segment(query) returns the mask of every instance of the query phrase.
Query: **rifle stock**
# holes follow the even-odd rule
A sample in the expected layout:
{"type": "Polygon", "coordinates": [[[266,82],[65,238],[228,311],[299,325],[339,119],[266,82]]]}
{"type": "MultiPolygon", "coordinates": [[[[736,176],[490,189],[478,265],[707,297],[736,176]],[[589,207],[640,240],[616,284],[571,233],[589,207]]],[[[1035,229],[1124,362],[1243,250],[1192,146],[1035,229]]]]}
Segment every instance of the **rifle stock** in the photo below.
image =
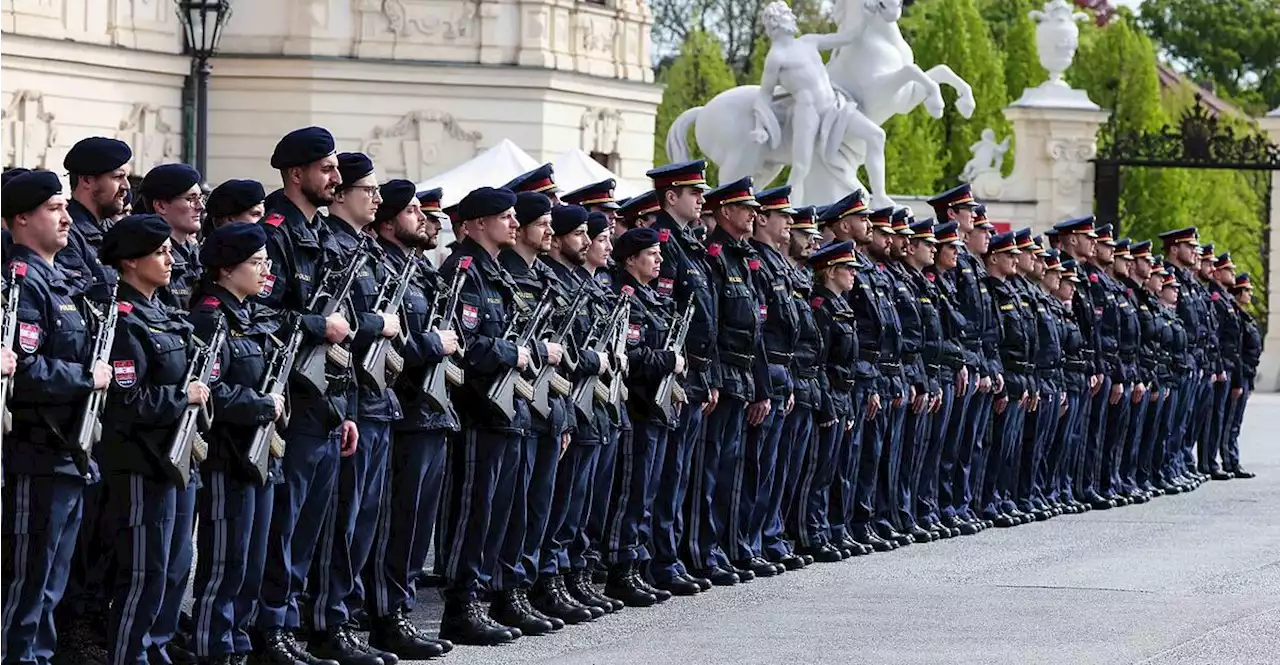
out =
{"type": "MultiPolygon", "coordinates": [[[[283,458],[285,443],[278,433],[277,427],[287,427],[288,419],[287,411],[280,419],[264,424],[258,427],[247,451],[246,460],[248,467],[254,470],[260,483],[265,483],[269,476],[269,457],[283,458]]],[[[270,356],[259,390],[263,394],[285,397],[287,393],[289,372],[302,341],[302,331],[295,327],[287,343],[282,345],[278,344],[270,356]]]]}
{"type": "MultiPolygon", "coordinates": [[[[0,321],[0,345],[6,349],[12,349],[14,344],[18,327],[18,307],[21,290],[21,283],[26,274],[27,266],[24,262],[15,261],[11,264],[10,277],[4,296],[3,311],[3,317],[0,321]]],[[[13,383],[10,375],[0,375],[0,411],[3,415],[3,432],[8,433],[12,428],[12,420],[7,403],[13,388],[13,383]]]]}
{"type": "MultiPolygon", "coordinates": [[[[435,409],[447,415],[455,423],[458,419],[448,391],[448,385],[461,386],[465,378],[462,369],[447,357],[427,369],[421,389],[424,396],[435,409]]],[[[472,261],[472,257],[466,256],[460,259],[452,281],[448,290],[437,294],[431,315],[428,319],[428,329],[446,331],[453,330],[459,298],[466,279],[466,275],[472,261]]]]}
{"type": "MultiPolygon", "coordinates": [[[[531,409],[544,419],[550,417],[552,409],[550,401],[552,392],[564,397],[571,392],[571,386],[558,372],[556,367],[547,362],[538,372],[531,386],[531,409]]],[[[561,344],[570,336],[578,309],[585,304],[589,295],[585,280],[580,287],[573,301],[565,310],[559,327],[548,337],[547,341],[561,344]]]]}
{"type": "MultiPolygon", "coordinates": [[[[326,318],[338,311],[350,293],[358,273],[368,260],[367,252],[359,251],[352,262],[340,268],[332,266],[327,268],[306,309],[326,318]],[[332,281],[337,281],[337,288],[330,291],[326,290],[332,281]],[[326,301],[320,306],[322,297],[326,301]]],[[[293,370],[298,381],[317,394],[324,395],[328,389],[326,366],[330,360],[344,368],[350,366],[350,353],[339,346],[325,340],[301,353],[293,370]]],[[[348,340],[353,336],[353,332],[348,335],[348,340]]]]}
{"type": "MultiPolygon", "coordinates": [[[[516,411],[514,397],[518,395],[531,402],[534,396],[532,384],[521,376],[522,370],[512,367],[502,373],[494,382],[486,396],[488,402],[510,422],[514,418],[516,411]]],[[[518,347],[530,347],[531,343],[540,335],[542,327],[551,310],[551,302],[555,297],[554,290],[549,289],[543,296],[534,310],[520,326],[518,334],[513,334],[516,329],[517,321],[513,319],[504,338],[509,339],[518,347]]]]}
{"type": "MultiPolygon", "coordinates": [[[[82,474],[88,473],[93,448],[102,437],[101,416],[106,403],[107,387],[90,393],[78,423],[75,442],[70,451],[78,470],[82,474]]],[[[85,308],[98,317],[98,325],[95,335],[94,347],[89,361],[91,367],[100,361],[109,364],[115,335],[119,311],[117,296],[117,286],[113,285],[104,310],[100,313],[87,303],[85,308]]]]}
{"type": "MultiPolygon", "coordinates": [[[[414,256],[409,256],[406,261],[406,265],[398,275],[389,275],[380,291],[375,309],[376,313],[389,314],[398,312],[407,292],[409,286],[416,275],[418,263],[414,256]]],[[[366,352],[358,368],[361,380],[381,391],[385,391],[388,385],[387,356],[392,349],[392,339],[381,336],[366,352]]]]}
{"type": "MultiPolygon", "coordinates": [[[[174,435],[166,451],[166,471],[172,480],[185,488],[190,478],[191,460],[202,461],[207,457],[207,445],[200,435],[201,430],[207,432],[212,423],[211,404],[188,405],[182,415],[174,435]]],[[[218,360],[227,336],[226,317],[220,315],[213,335],[207,345],[196,337],[192,336],[192,343],[195,348],[183,387],[195,380],[207,384],[211,379],[213,369],[218,360]]]]}

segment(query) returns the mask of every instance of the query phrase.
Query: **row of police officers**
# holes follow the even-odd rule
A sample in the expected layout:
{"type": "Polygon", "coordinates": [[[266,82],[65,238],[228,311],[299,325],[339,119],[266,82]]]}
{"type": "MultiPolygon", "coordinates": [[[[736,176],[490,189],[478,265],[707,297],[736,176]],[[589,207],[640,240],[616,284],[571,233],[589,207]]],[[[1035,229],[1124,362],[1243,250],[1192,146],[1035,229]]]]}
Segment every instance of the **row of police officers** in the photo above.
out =
{"type": "Polygon", "coordinates": [[[181,164],[155,167],[130,191],[130,147],[115,139],[87,138],[67,153],[71,192],[50,171],[6,171],[3,192],[7,396],[10,428],[3,441],[3,663],[388,664],[443,655],[456,644],[496,645],[670,600],[859,555],[1190,491],[1207,479],[1252,478],[1239,462],[1239,431],[1261,350],[1249,279],[1187,228],[1160,235],[1164,258],[1086,217],[1064,221],[1045,234],[997,232],[965,185],[929,199],[934,217],[917,219],[908,208],[870,209],[861,190],[825,207],[792,207],[787,187],[755,192],[749,178],[709,189],[700,160],[652,169],[653,191],[618,203],[610,180],[561,194],[548,164],[498,188],[480,187],[442,211],[442,192],[379,177],[369,155],[337,152],[329,131],[309,126],[282,137],[269,161],[282,181],[270,194],[255,180],[229,180],[204,197],[198,171],[181,164]],[[437,636],[410,620],[418,587],[439,584],[446,604],[437,636]],[[439,267],[427,260],[445,222],[459,239],[439,267]]]}

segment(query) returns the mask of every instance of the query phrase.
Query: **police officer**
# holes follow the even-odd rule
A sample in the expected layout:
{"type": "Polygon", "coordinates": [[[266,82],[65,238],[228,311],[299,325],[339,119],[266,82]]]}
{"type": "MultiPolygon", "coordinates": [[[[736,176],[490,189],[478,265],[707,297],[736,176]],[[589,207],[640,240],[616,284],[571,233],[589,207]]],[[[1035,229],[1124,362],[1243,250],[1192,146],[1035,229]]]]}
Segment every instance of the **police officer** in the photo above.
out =
{"type": "Polygon", "coordinates": [[[259,222],[265,214],[265,192],[261,183],[255,180],[241,179],[228,179],[212,190],[205,203],[205,222],[204,232],[206,236],[214,229],[230,222],[259,222]]]}
{"type": "Polygon", "coordinates": [[[623,202],[615,214],[612,230],[614,239],[620,237],[622,233],[633,228],[650,227],[656,220],[657,214],[661,209],[658,193],[653,189],[641,194],[630,198],[623,202]]]}
{"type": "Polygon", "coordinates": [[[565,204],[582,206],[589,212],[598,212],[604,216],[608,225],[613,226],[618,211],[621,207],[614,197],[614,191],[616,187],[616,181],[611,178],[586,185],[560,197],[560,201],[565,204]]]}
{"type": "Polygon", "coordinates": [[[1249,308],[1252,302],[1252,284],[1248,273],[1240,273],[1231,288],[1242,329],[1242,335],[1238,373],[1232,375],[1232,399],[1229,404],[1230,414],[1221,452],[1223,470],[1240,479],[1252,479],[1256,475],[1244,469],[1239,463],[1239,435],[1245,409],[1253,389],[1262,348],[1262,339],[1259,327],[1249,308]]]}
{"type": "Polygon", "coordinates": [[[7,365],[5,372],[12,375],[13,392],[7,402],[13,429],[4,435],[3,519],[0,528],[8,548],[1,571],[4,585],[3,636],[5,659],[17,662],[48,662],[56,650],[54,611],[64,591],[80,525],[86,486],[98,482],[97,466],[91,459],[79,469],[56,431],[73,436],[78,413],[90,391],[105,389],[110,379],[109,365],[91,359],[93,339],[74,301],[75,288],[55,258],[66,247],[71,223],[59,178],[50,171],[37,170],[11,176],[0,192],[3,219],[14,245],[6,250],[5,279],[18,278],[16,351],[16,365],[7,365]]]}
{"type": "Polygon", "coordinates": [[[765,305],[760,293],[760,259],[748,242],[757,209],[749,178],[729,183],[707,193],[706,206],[714,212],[715,228],[708,235],[707,255],[718,318],[717,348],[718,364],[711,369],[720,378],[720,396],[715,409],[709,413],[702,445],[695,450],[692,471],[694,475],[689,502],[688,562],[696,569],[693,573],[708,579],[729,573],[746,582],[758,575],[771,576],[778,572],[774,565],[752,556],[743,528],[748,509],[743,495],[754,490],[745,486],[744,426],[760,426],[772,408],[769,399],[772,391],[765,358],[755,352],[760,341],[760,324],[765,305]]]}
{"type": "Polygon", "coordinates": [[[1214,243],[1208,243],[1201,246],[1196,276],[1206,298],[1205,307],[1209,314],[1209,327],[1204,340],[1206,356],[1210,359],[1211,371],[1210,381],[1205,387],[1194,426],[1197,437],[1198,472],[1203,480],[1211,479],[1211,464],[1207,461],[1216,457],[1217,443],[1216,436],[1219,431],[1227,400],[1226,377],[1224,362],[1219,349],[1219,312],[1212,295],[1217,281],[1213,277],[1215,257],[1214,243]]]}
{"type": "MultiPolygon", "coordinates": [[[[318,660],[296,641],[292,632],[300,626],[298,599],[304,588],[336,488],[340,456],[355,454],[359,438],[349,370],[336,371],[324,393],[302,381],[292,379],[289,392],[291,417],[281,435],[287,444],[282,462],[283,482],[276,487],[267,558],[257,618],[262,643],[255,645],[271,663],[312,662],[318,660]]],[[[287,339],[297,327],[303,333],[303,352],[322,344],[342,345],[354,330],[340,310],[325,318],[307,308],[325,273],[329,227],[318,213],[319,206],[333,204],[341,179],[332,134],[317,126],[292,131],[277,142],[270,165],[280,172],[283,187],[266,198],[263,224],[268,236],[267,250],[272,266],[258,300],[289,322],[277,337],[287,339]]]]}
{"type": "Polygon", "coordinates": [[[1232,403],[1240,398],[1244,388],[1237,387],[1241,361],[1244,329],[1237,305],[1229,290],[1235,286],[1235,267],[1228,253],[1221,253],[1213,260],[1211,278],[1205,283],[1217,324],[1217,347],[1220,366],[1227,376],[1227,380],[1214,383],[1214,409],[1207,433],[1209,444],[1201,448],[1200,467],[1215,480],[1227,480],[1234,477],[1233,473],[1223,469],[1224,464],[1219,462],[1219,456],[1226,457],[1223,453],[1224,441],[1229,435],[1232,403]]]}
{"type": "Polygon", "coordinates": [[[415,582],[425,560],[438,513],[448,437],[460,428],[456,416],[450,409],[438,409],[422,390],[427,370],[458,352],[458,332],[451,329],[433,329],[430,318],[435,300],[445,288],[435,270],[421,254],[433,248],[441,225],[433,213],[423,213],[424,207],[439,210],[440,188],[417,194],[413,182],[394,178],[380,186],[381,200],[372,225],[386,275],[403,280],[410,263],[416,270],[407,284],[401,306],[404,330],[401,343],[394,349],[404,364],[399,372],[388,366],[388,382],[395,389],[405,417],[393,423],[386,490],[382,493],[373,549],[363,575],[371,623],[370,646],[406,659],[426,659],[451,651],[452,643],[424,635],[406,616],[414,608],[415,582]]]}
{"type": "Polygon", "coordinates": [[[502,249],[512,246],[518,225],[515,213],[516,196],[510,190],[487,188],[474,189],[458,203],[457,218],[468,229],[452,255],[442,265],[441,276],[449,283],[460,270],[467,274],[455,313],[466,352],[461,361],[466,383],[455,392],[454,404],[462,419],[462,442],[450,455],[448,513],[444,518],[449,533],[442,543],[445,563],[445,605],[439,637],[463,644],[493,645],[516,639],[517,633],[494,622],[478,603],[481,587],[494,563],[483,558],[501,548],[514,496],[516,463],[522,453],[523,430],[531,425],[528,403],[520,397],[515,400],[515,414],[508,422],[488,408],[485,397],[493,381],[512,369],[521,371],[528,367],[536,350],[515,343],[504,336],[509,318],[516,313],[515,294],[497,259],[502,249]]]}
{"type": "Polygon", "coordinates": [[[208,445],[208,458],[201,464],[204,486],[197,499],[198,530],[198,556],[193,595],[193,650],[202,663],[236,663],[253,651],[248,630],[262,577],[275,484],[279,479],[279,460],[273,460],[265,484],[247,462],[248,448],[256,429],[279,418],[284,410],[284,397],[260,392],[272,336],[281,323],[252,298],[260,293],[269,270],[264,229],[258,224],[238,222],[224,225],[207,236],[199,252],[205,276],[194,290],[189,320],[199,338],[210,341],[219,325],[225,326],[229,340],[219,351],[211,396],[216,416],[212,429],[203,435],[208,445]]]}
{"type": "Polygon", "coordinates": [[[962,185],[930,198],[927,203],[933,208],[938,222],[954,222],[957,226],[957,236],[965,245],[958,254],[956,267],[944,276],[953,288],[955,303],[966,324],[963,347],[973,350],[963,374],[965,389],[958,389],[962,399],[953,420],[956,426],[948,428],[948,448],[954,448],[954,473],[949,483],[944,477],[944,486],[950,486],[953,505],[943,507],[943,525],[964,535],[975,535],[987,525],[975,514],[971,504],[976,487],[973,481],[978,474],[975,462],[981,460],[983,436],[992,410],[992,391],[1001,389],[1002,378],[999,371],[998,340],[996,315],[984,280],[986,272],[982,257],[988,249],[990,225],[975,219],[981,206],[974,199],[968,185],[962,185]]]}
{"type": "MultiPolygon", "coordinates": [[[[377,665],[377,660],[389,660],[383,651],[361,644],[347,624],[354,609],[363,608],[363,586],[360,576],[372,547],[386,479],[392,424],[403,417],[395,392],[359,372],[356,390],[347,388],[348,414],[356,413],[359,444],[355,452],[340,459],[337,488],[308,583],[313,591],[313,629],[308,648],[317,656],[355,665],[377,665]]],[[[376,339],[399,337],[402,326],[398,313],[375,312],[381,287],[394,279],[381,261],[381,251],[373,247],[366,229],[373,222],[382,199],[372,161],[363,153],[339,153],[337,157],[340,179],[324,225],[325,260],[328,265],[345,265],[355,260],[359,264],[349,296],[354,334],[347,367],[356,368],[376,339]]]]}
{"type": "Polygon", "coordinates": [[[1024,253],[1018,257],[1018,275],[1011,279],[1026,305],[1035,339],[1034,371],[1038,391],[1033,394],[1024,425],[1017,463],[1015,494],[1016,511],[1028,516],[1024,521],[1049,519],[1057,514],[1045,501],[1042,481],[1045,458],[1058,426],[1065,398],[1062,388],[1063,378],[1060,366],[1063,354],[1058,320],[1050,308],[1049,297],[1039,285],[1048,270],[1044,258],[1045,248],[1041,246],[1042,238],[1033,238],[1029,227],[1017,231],[1015,237],[1019,250],[1024,253]]]}
{"type": "Polygon", "coordinates": [[[502,187],[517,194],[526,192],[542,194],[550,199],[553,206],[561,204],[558,194],[562,191],[554,181],[554,169],[552,163],[546,163],[534,169],[517,176],[502,187]]]}
{"type": "Polygon", "coordinates": [[[1176,464],[1173,486],[1191,489],[1203,481],[1198,469],[1195,447],[1203,412],[1200,408],[1206,393],[1211,391],[1216,372],[1214,361],[1209,355],[1213,317],[1209,295],[1200,284],[1196,274],[1199,265],[1198,236],[1196,227],[1187,227],[1160,234],[1167,258],[1166,267],[1175,281],[1178,294],[1175,305],[1188,339],[1190,370],[1176,390],[1178,404],[1174,408],[1176,422],[1171,425],[1172,436],[1165,444],[1182,454],[1176,464]]]}
{"type": "Polygon", "coordinates": [[[1104,263],[1111,261],[1106,267],[1104,283],[1110,291],[1107,304],[1104,308],[1103,329],[1104,347],[1110,335],[1109,304],[1113,302],[1116,312],[1117,326],[1115,330],[1116,347],[1125,382],[1126,393],[1123,402],[1110,410],[1115,414],[1109,417],[1109,437],[1114,436],[1116,440],[1107,442],[1115,447],[1106,460],[1108,472],[1105,497],[1114,493],[1118,503],[1125,505],[1148,500],[1144,493],[1130,494],[1125,492],[1124,473],[1124,461],[1133,442],[1140,434],[1134,427],[1143,423],[1147,401],[1147,387],[1140,377],[1141,322],[1139,317],[1140,311],[1132,293],[1121,281],[1128,276],[1131,264],[1128,239],[1110,239],[1111,231],[1109,224],[1099,230],[1101,248],[1096,254],[1097,261],[1104,263]]]}
{"type": "MultiPolygon", "coordinates": [[[[1042,403],[1041,408],[1056,408],[1058,421],[1048,438],[1041,484],[1042,496],[1052,510],[1074,514],[1083,511],[1073,495],[1074,459],[1086,413],[1085,402],[1088,385],[1089,368],[1084,351],[1084,339],[1072,309],[1072,302],[1079,279],[1073,259],[1064,261],[1058,249],[1048,249],[1044,257],[1045,269],[1039,285],[1047,297],[1045,305],[1056,326],[1061,353],[1058,389],[1065,399],[1060,406],[1042,403]]],[[[1044,356],[1042,351],[1037,358],[1044,356]]]]}
{"type": "Polygon", "coordinates": [[[695,490],[689,488],[695,471],[691,467],[695,449],[703,445],[704,416],[715,409],[720,395],[717,366],[718,300],[711,289],[707,248],[690,228],[699,220],[704,202],[705,180],[705,161],[698,160],[659,167],[646,172],[653,182],[660,208],[651,227],[658,231],[663,260],[653,290],[660,296],[672,298],[679,312],[690,306],[695,307],[685,349],[688,370],[679,381],[688,401],[680,411],[678,423],[669,436],[660,476],[662,481],[652,509],[653,548],[650,574],[656,588],[678,593],[673,584],[676,580],[692,581],[707,590],[711,584],[730,585],[737,583],[737,575],[725,570],[712,579],[692,576],[679,555],[686,538],[691,538],[698,524],[684,518],[682,510],[687,498],[692,504],[695,490]]]}
{"type": "MultiPolygon", "coordinates": [[[[881,413],[881,395],[886,392],[889,379],[879,363],[883,340],[897,315],[887,300],[887,292],[881,291],[871,273],[877,269],[871,261],[855,250],[858,260],[854,284],[844,295],[854,312],[859,346],[858,359],[854,364],[854,385],[851,391],[854,412],[862,417],[852,418],[853,425],[847,434],[838,440],[829,520],[831,542],[845,557],[895,549],[899,544],[883,540],[869,525],[875,510],[876,473],[883,442],[882,433],[876,431],[881,413]]],[[[857,190],[829,207],[819,216],[824,235],[837,242],[854,242],[856,246],[865,246],[873,241],[868,209],[862,190],[857,190]]]]}
{"type": "Polygon", "coordinates": [[[152,168],[143,179],[138,188],[137,209],[141,212],[159,214],[173,229],[173,250],[174,264],[169,286],[162,291],[162,298],[168,305],[180,309],[186,309],[193,289],[200,280],[199,244],[198,240],[204,208],[204,197],[200,188],[201,175],[197,170],[185,164],[162,164],[152,168]]]}
{"type": "Polygon", "coordinates": [[[180,496],[191,492],[198,481],[194,468],[188,486],[178,486],[164,463],[175,427],[188,405],[203,405],[209,400],[210,388],[197,380],[187,383],[191,327],[160,301],[156,292],[167,284],[172,263],[169,225],[160,216],[143,214],[123,218],[105,233],[99,259],[119,270],[119,314],[112,353],[113,376],[104,413],[101,462],[109,489],[103,514],[116,538],[113,546],[114,564],[122,580],[112,595],[109,629],[112,663],[171,663],[166,647],[174,633],[192,562],[192,518],[179,519],[180,496]]]}

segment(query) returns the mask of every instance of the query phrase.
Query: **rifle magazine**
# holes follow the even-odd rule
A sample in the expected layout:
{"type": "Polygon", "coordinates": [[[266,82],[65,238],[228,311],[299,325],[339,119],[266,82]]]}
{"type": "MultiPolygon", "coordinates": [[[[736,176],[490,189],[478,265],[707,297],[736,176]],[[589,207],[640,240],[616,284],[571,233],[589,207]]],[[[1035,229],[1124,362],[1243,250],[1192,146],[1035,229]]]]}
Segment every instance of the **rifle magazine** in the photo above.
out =
{"type": "Polygon", "coordinates": [[[443,362],[447,382],[451,385],[458,387],[462,386],[465,381],[465,375],[464,370],[446,358],[443,362]]]}
{"type": "Polygon", "coordinates": [[[528,401],[532,401],[534,396],[533,386],[526,379],[519,377],[514,380],[514,384],[513,386],[516,394],[528,401]]]}
{"type": "Polygon", "coordinates": [[[563,397],[571,395],[572,389],[572,384],[566,379],[557,373],[553,373],[550,382],[550,389],[556,394],[563,397]]]}
{"type": "Polygon", "coordinates": [[[282,459],[285,452],[286,442],[278,433],[273,431],[270,440],[269,448],[271,456],[276,459],[282,459]]]}
{"type": "Polygon", "coordinates": [[[331,344],[326,349],[326,358],[337,366],[343,369],[351,368],[352,353],[336,344],[331,344]]]}
{"type": "Polygon", "coordinates": [[[199,433],[195,433],[193,437],[191,453],[192,460],[196,462],[202,462],[207,459],[208,451],[208,443],[199,433]]]}

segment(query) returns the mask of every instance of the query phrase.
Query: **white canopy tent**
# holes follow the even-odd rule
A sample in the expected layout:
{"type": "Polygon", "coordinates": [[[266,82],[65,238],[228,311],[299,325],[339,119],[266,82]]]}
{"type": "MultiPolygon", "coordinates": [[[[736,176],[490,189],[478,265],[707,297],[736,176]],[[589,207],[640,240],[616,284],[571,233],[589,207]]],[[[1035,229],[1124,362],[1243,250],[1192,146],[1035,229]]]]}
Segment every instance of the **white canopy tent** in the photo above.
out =
{"type": "Polygon", "coordinates": [[[552,159],[556,184],[567,193],[584,186],[611,178],[616,181],[614,196],[620,200],[643,193],[649,189],[620,178],[580,149],[574,148],[562,153],[552,159]]]}
{"type": "Polygon", "coordinates": [[[466,162],[444,173],[416,184],[419,192],[439,187],[443,188],[442,207],[448,207],[458,202],[469,192],[477,187],[486,186],[499,187],[519,175],[541,165],[509,139],[503,139],[497,144],[466,162]]]}

